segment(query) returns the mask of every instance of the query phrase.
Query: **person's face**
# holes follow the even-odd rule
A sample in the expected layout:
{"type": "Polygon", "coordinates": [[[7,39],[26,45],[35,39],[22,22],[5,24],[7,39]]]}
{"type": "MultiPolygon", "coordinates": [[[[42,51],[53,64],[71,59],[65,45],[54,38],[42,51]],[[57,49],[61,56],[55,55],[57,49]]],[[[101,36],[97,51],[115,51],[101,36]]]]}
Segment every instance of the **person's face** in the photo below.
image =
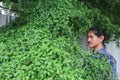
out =
{"type": "Polygon", "coordinates": [[[93,31],[89,31],[88,34],[88,44],[90,48],[94,48],[100,45],[100,43],[101,45],[104,38],[103,36],[99,37],[95,35],[93,31]]]}

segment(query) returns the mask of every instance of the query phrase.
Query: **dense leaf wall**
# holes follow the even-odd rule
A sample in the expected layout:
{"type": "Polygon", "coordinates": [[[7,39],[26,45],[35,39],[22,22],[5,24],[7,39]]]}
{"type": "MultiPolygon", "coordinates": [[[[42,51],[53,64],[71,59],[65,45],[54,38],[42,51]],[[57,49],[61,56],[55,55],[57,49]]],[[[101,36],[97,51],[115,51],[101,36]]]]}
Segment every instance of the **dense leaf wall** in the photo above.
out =
{"type": "MultiPolygon", "coordinates": [[[[105,79],[109,79],[107,80],[111,79],[110,68],[108,68],[109,64],[105,64],[108,63],[103,59],[102,58],[103,62],[99,60],[95,59],[92,58],[90,53],[86,52],[81,49],[81,43],[79,39],[83,32],[86,32],[92,25],[102,26],[107,29],[108,29],[108,33],[109,33],[111,29],[115,28],[115,30],[112,30],[110,34],[112,36],[113,33],[116,33],[116,27],[118,27],[118,25],[114,25],[109,17],[103,14],[101,10],[96,8],[91,9],[84,1],[72,0],[35,0],[37,1],[29,0],[21,0],[21,2],[15,4],[15,5],[19,5],[17,15],[18,13],[20,17],[17,18],[7,26],[0,29],[0,37],[1,35],[0,42],[1,47],[0,52],[0,79],[7,80],[40,80],[74,80],[96,80],[100,78],[104,80],[105,79]]],[[[117,32],[120,29],[118,28],[117,32]]]]}

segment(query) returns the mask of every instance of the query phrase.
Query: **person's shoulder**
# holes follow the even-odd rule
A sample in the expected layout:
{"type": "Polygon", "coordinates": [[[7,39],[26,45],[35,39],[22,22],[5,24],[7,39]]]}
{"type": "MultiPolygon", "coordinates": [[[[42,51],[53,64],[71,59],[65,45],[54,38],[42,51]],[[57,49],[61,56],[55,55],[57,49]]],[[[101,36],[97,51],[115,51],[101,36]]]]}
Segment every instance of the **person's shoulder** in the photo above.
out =
{"type": "Polygon", "coordinates": [[[111,64],[116,64],[116,61],[114,57],[106,50],[105,49],[105,54],[109,60],[111,64]]]}

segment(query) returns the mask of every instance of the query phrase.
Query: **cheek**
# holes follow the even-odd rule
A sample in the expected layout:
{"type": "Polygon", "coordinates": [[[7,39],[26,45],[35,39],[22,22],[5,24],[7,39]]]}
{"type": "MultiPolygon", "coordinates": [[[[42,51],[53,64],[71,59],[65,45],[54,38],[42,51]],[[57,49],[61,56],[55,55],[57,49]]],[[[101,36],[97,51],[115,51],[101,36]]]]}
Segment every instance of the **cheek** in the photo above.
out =
{"type": "Polygon", "coordinates": [[[88,45],[91,47],[93,47],[99,44],[99,40],[96,38],[92,39],[90,40],[92,41],[88,41],[88,45]]]}
{"type": "Polygon", "coordinates": [[[100,42],[99,39],[97,39],[93,41],[93,46],[97,46],[100,42]]]}
{"type": "Polygon", "coordinates": [[[94,38],[93,41],[94,44],[98,44],[100,42],[98,38],[94,38]]]}

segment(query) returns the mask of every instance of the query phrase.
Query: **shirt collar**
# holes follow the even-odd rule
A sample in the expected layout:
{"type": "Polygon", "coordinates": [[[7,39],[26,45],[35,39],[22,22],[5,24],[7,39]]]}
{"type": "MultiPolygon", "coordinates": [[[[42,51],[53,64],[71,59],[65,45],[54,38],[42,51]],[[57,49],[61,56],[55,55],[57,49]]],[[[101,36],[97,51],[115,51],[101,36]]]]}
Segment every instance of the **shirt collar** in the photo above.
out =
{"type": "Polygon", "coordinates": [[[97,51],[97,52],[101,54],[104,54],[105,48],[103,47],[101,48],[97,51]]]}
{"type": "Polygon", "coordinates": [[[103,58],[102,57],[105,53],[105,48],[103,47],[101,48],[97,51],[93,52],[93,58],[97,57],[97,58],[101,59],[99,58],[103,58]]]}
{"type": "Polygon", "coordinates": [[[98,50],[96,51],[93,50],[93,53],[98,53],[102,54],[104,52],[105,48],[103,47],[98,50]]]}

